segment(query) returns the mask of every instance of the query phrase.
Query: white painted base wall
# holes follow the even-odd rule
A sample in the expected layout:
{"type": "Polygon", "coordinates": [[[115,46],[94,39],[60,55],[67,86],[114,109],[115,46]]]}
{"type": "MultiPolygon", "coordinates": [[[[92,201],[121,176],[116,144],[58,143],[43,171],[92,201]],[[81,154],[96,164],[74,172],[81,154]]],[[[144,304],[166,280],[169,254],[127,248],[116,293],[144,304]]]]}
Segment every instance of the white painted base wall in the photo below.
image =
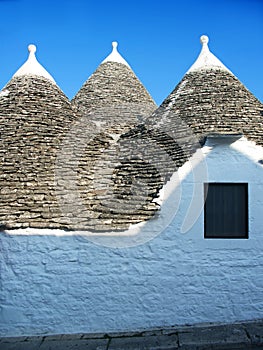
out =
{"type": "MultiPolygon", "coordinates": [[[[91,236],[69,235],[61,231],[33,230],[18,230],[1,233],[1,292],[0,335],[5,336],[134,330],[145,328],[218,321],[227,322],[259,318],[263,318],[263,166],[257,162],[263,158],[263,150],[244,139],[238,140],[232,144],[221,139],[209,139],[203,150],[208,171],[207,177],[202,169],[193,180],[195,171],[188,173],[189,164],[185,164],[179,172],[181,187],[176,184],[176,175],[166,187],[163,197],[164,202],[160,218],[139,228],[139,235],[156,230],[156,237],[139,245],[134,235],[134,246],[127,242],[128,247],[116,247],[123,237],[95,239],[95,243],[91,242],[91,236]],[[206,180],[222,182],[249,182],[249,239],[216,239],[204,240],[203,235],[203,214],[202,210],[203,184],[206,180]],[[181,194],[181,199],[175,216],[171,218],[171,208],[181,194]],[[185,220],[186,213],[190,205],[193,193],[195,194],[189,220],[185,220]],[[169,225],[163,230],[165,221],[169,225]],[[184,221],[184,229],[185,233],[181,233],[184,221]]],[[[202,162],[198,167],[205,169],[202,162]]]]}

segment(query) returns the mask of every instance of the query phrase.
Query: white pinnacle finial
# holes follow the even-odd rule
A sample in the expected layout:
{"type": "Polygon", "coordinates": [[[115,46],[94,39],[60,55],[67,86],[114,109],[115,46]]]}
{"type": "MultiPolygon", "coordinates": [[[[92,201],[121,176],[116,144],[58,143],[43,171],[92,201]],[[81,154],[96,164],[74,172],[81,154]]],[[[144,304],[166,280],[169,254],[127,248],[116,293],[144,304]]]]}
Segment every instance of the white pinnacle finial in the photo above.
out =
{"type": "Polygon", "coordinates": [[[18,70],[13,76],[14,77],[27,75],[34,76],[41,76],[46,78],[52,82],[55,83],[54,79],[37,60],[35,54],[36,50],[36,46],[33,44],[29,44],[28,47],[29,55],[27,60],[18,70]]]}
{"type": "Polygon", "coordinates": [[[201,45],[202,44],[208,44],[209,40],[209,37],[205,35],[202,35],[200,38],[201,45]]]}
{"type": "Polygon", "coordinates": [[[34,54],[36,51],[36,46],[34,44],[30,44],[29,46],[28,44],[28,50],[29,52],[34,54]]]}
{"type": "Polygon", "coordinates": [[[103,63],[110,62],[114,62],[121,63],[129,67],[130,68],[129,64],[126,61],[119,53],[117,49],[118,43],[117,41],[113,41],[112,44],[112,52],[101,62],[103,63]]]}
{"type": "Polygon", "coordinates": [[[218,69],[225,70],[229,71],[219,59],[210,51],[208,46],[209,38],[207,35],[203,35],[200,37],[200,41],[202,45],[202,48],[200,53],[196,61],[195,62],[187,72],[188,73],[194,71],[208,69],[218,69]]]}

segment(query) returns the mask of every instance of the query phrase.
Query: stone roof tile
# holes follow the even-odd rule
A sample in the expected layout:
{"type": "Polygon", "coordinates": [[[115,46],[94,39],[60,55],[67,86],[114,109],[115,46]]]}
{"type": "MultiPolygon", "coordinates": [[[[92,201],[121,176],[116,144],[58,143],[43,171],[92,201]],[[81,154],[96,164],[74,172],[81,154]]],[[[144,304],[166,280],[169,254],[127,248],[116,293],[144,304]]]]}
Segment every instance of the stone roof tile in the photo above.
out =
{"type": "Polygon", "coordinates": [[[79,162],[81,177],[80,181],[86,190],[88,196],[80,195],[88,215],[96,217],[94,224],[95,229],[101,230],[118,229],[128,228],[130,224],[146,220],[149,215],[147,211],[153,212],[151,196],[148,196],[146,202],[142,202],[140,194],[141,187],[138,183],[137,175],[145,177],[148,170],[141,167],[141,160],[132,161],[126,160],[124,151],[125,147],[118,141],[121,134],[128,131],[150,115],[157,107],[149,94],[126,62],[117,51],[117,46],[114,41],[112,53],[103,61],[92,75],[84,84],[72,101],[72,105],[82,117],[79,123],[79,130],[85,129],[86,121],[90,121],[96,124],[96,131],[92,138],[79,153],[79,162]],[[123,164],[122,171],[126,166],[126,162],[132,163],[133,169],[129,168],[129,175],[119,172],[119,167],[123,164]],[[141,173],[137,171],[140,167],[141,173]]]}
{"type": "Polygon", "coordinates": [[[67,98],[54,82],[47,78],[42,76],[27,74],[14,76],[1,92],[0,97],[0,178],[1,183],[0,198],[0,224],[5,227],[57,227],[56,218],[61,215],[55,194],[54,173],[57,153],[64,134],[76,117],[67,98]]]}
{"type": "Polygon", "coordinates": [[[157,107],[155,103],[143,85],[126,62],[117,51],[115,42],[114,41],[113,51],[99,66],[87,81],[83,85],[72,101],[72,105],[81,115],[86,116],[91,120],[98,122],[108,122],[103,127],[104,131],[111,126],[116,129],[119,128],[118,134],[123,133],[123,128],[127,129],[141,122],[141,120],[149,116],[157,107]]]}

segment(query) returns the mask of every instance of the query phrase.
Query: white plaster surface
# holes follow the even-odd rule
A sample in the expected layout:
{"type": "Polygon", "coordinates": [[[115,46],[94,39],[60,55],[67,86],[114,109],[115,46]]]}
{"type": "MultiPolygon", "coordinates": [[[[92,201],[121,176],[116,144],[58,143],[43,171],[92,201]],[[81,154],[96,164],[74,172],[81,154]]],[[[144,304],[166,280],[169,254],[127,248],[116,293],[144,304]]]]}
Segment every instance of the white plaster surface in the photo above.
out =
{"type": "Polygon", "coordinates": [[[218,69],[225,70],[229,72],[230,72],[228,68],[209,50],[208,43],[209,39],[207,36],[203,35],[200,39],[201,45],[202,43],[202,48],[200,53],[197,59],[187,72],[187,73],[200,70],[209,69],[218,69]]]}
{"type": "Polygon", "coordinates": [[[55,83],[55,81],[53,78],[47,71],[37,60],[35,54],[36,50],[36,46],[32,44],[31,43],[28,47],[29,55],[27,60],[17,71],[13,76],[14,77],[27,75],[31,76],[33,75],[45,77],[53,83],[55,83]]]}
{"type": "MultiPolygon", "coordinates": [[[[166,187],[163,194],[163,208],[158,219],[141,226],[140,231],[146,230],[147,225],[152,228],[160,226],[160,232],[154,239],[131,247],[115,248],[103,245],[103,240],[94,240],[93,244],[87,235],[66,236],[62,230],[57,236],[53,230],[18,230],[1,233],[1,292],[0,335],[21,335],[96,332],[135,330],[143,328],[189,324],[204,322],[226,322],[263,318],[263,236],[262,229],[263,207],[263,166],[257,162],[263,158],[263,149],[242,138],[231,143],[230,139],[218,138],[209,138],[202,151],[205,158],[195,155],[192,160],[184,165],[166,187]],[[203,185],[205,181],[240,182],[248,182],[249,196],[249,239],[204,239],[202,203],[203,199],[203,185]],[[200,174],[194,177],[194,168],[200,167],[200,174]],[[174,218],[170,216],[169,212],[171,205],[174,211],[174,218]],[[196,218],[187,219],[188,210],[196,218]],[[168,219],[166,228],[159,223],[168,219]],[[208,171],[202,171],[205,163],[208,171]]],[[[114,238],[117,242],[123,238],[119,235],[114,238]]]]}
{"type": "Polygon", "coordinates": [[[102,63],[109,62],[114,62],[121,63],[129,67],[130,68],[129,64],[127,62],[120,54],[117,49],[118,43],[116,42],[112,42],[112,51],[102,62],[102,63]]]}

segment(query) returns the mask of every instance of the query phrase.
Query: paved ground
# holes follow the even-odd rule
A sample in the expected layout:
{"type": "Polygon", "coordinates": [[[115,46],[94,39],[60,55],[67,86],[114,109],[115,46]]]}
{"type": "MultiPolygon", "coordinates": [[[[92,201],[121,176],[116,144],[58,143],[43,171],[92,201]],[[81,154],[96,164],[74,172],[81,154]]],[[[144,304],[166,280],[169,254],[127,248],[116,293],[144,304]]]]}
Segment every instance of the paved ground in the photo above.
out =
{"type": "Polygon", "coordinates": [[[251,322],[245,322],[233,324],[210,324],[194,326],[174,327],[162,329],[146,330],[139,332],[129,332],[101,334],[76,334],[22,337],[6,337],[0,338],[0,350],[80,350],[175,350],[179,349],[184,350],[245,350],[254,349],[263,350],[263,319],[251,322]]]}

